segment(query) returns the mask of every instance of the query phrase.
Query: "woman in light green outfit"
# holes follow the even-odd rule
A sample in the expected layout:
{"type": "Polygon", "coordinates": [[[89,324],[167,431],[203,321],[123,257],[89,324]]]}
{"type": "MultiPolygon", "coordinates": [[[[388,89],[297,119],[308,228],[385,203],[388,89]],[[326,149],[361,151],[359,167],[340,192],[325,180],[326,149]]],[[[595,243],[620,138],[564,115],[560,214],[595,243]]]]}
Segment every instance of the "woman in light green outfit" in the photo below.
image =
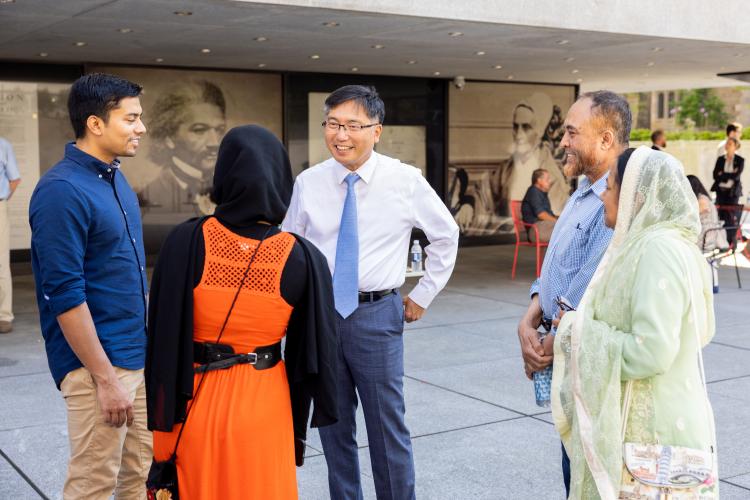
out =
{"type": "MultiPolygon", "coordinates": [[[[622,475],[621,403],[626,381],[634,381],[625,438],[626,442],[651,443],[682,446],[706,450],[715,449],[713,414],[704,391],[698,360],[699,349],[710,341],[715,329],[710,269],[695,245],[701,228],[697,203],[680,163],[670,155],[641,146],[612,168],[603,199],[607,225],[615,229],[612,240],[576,312],[566,313],[560,321],[554,347],[555,359],[552,392],[553,417],[571,461],[571,499],[617,499],[622,475]]],[[[718,498],[717,478],[714,473],[696,498],[718,498]]]]}

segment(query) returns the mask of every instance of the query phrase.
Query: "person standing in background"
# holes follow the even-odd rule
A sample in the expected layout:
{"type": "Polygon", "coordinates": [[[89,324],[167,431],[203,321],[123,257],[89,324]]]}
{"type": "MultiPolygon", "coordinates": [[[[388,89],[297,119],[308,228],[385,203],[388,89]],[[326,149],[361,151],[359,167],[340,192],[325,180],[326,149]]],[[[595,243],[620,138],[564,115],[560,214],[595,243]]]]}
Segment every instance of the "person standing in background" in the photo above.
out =
{"type": "MultiPolygon", "coordinates": [[[[741,175],[744,169],[744,158],[735,153],[740,147],[740,141],[733,137],[728,137],[725,146],[725,154],[717,158],[713,173],[714,182],[711,188],[716,194],[716,204],[727,208],[719,208],[719,216],[724,222],[727,227],[736,226],[741,215],[742,206],[738,210],[727,206],[739,204],[742,193],[741,175]]],[[[731,246],[736,238],[736,228],[733,229],[727,229],[727,240],[731,246]]]]}
{"type": "Polygon", "coordinates": [[[717,157],[720,157],[725,154],[725,146],[728,139],[732,138],[740,140],[742,133],[742,123],[734,122],[727,125],[726,130],[726,138],[720,142],[717,148],[717,157]]]}
{"type": "Polygon", "coordinates": [[[13,148],[10,142],[4,138],[0,138],[0,334],[12,332],[12,324],[14,317],[12,310],[12,280],[10,266],[10,221],[8,215],[8,202],[15,191],[21,180],[13,148]]]}
{"type": "Polygon", "coordinates": [[[665,135],[664,131],[659,129],[654,131],[651,135],[651,139],[652,143],[651,149],[655,150],[660,151],[667,147],[666,135],[665,135]]]}

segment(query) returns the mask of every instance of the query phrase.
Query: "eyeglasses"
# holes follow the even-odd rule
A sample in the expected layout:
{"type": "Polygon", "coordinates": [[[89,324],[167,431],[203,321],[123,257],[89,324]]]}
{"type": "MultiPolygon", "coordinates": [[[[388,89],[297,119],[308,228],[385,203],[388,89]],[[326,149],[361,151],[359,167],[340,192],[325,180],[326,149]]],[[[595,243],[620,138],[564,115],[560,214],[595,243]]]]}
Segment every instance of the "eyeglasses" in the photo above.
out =
{"type": "Polygon", "coordinates": [[[374,127],[375,126],[380,125],[380,123],[375,123],[364,125],[356,123],[346,124],[341,124],[337,122],[331,120],[327,120],[322,122],[322,126],[326,128],[327,131],[338,132],[342,128],[347,132],[356,133],[361,131],[366,128],[374,127]]]}

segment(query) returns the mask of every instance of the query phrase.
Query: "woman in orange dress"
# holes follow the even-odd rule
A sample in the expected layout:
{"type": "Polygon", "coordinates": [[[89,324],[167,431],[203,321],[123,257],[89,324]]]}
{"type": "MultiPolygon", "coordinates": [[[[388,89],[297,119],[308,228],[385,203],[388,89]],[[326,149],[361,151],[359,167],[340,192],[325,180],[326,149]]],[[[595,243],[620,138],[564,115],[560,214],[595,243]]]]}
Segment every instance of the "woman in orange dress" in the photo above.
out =
{"type": "Polygon", "coordinates": [[[165,242],[154,270],[150,299],[146,371],[149,425],[154,432],[154,461],[175,460],[181,499],[297,499],[295,463],[301,466],[311,400],[315,400],[311,426],[327,425],[336,422],[333,379],[336,343],[331,280],[324,256],[305,240],[277,229],[285,214],[292,191],[291,169],[284,146],[268,131],[255,125],[233,128],[221,143],[214,176],[213,197],[217,207],[213,217],[190,220],[174,228],[165,242]],[[283,361],[282,340],[286,336],[283,361]]]}

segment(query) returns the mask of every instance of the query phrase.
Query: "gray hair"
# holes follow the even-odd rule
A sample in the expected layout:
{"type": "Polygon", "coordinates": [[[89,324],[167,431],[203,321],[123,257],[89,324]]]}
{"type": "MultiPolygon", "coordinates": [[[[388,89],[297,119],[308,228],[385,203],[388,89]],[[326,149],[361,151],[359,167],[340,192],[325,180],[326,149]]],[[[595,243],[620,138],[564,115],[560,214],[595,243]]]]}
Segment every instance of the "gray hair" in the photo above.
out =
{"type": "Polygon", "coordinates": [[[589,99],[592,101],[591,110],[593,114],[614,130],[616,139],[619,144],[626,147],[629,143],[632,121],[632,117],[630,107],[626,99],[620,95],[608,90],[601,90],[597,91],[582,93],[577,100],[589,99]]]}

